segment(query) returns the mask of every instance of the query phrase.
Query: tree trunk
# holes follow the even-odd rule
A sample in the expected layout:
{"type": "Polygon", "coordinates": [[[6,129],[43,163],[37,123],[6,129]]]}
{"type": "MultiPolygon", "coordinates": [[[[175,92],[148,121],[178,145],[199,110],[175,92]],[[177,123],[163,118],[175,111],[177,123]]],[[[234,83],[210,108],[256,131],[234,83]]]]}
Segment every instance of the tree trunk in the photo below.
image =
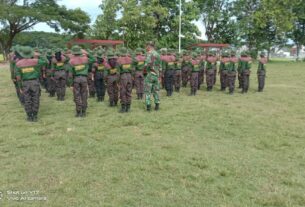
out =
{"type": "Polygon", "coordinates": [[[270,54],[271,48],[269,46],[267,52],[267,58],[269,62],[270,60],[270,54]]]}
{"type": "Polygon", "coordinates": [[[296,48],[297,56],[296,61],[299,61],[300,45],[299,43],[296,44],[296,48]]]}

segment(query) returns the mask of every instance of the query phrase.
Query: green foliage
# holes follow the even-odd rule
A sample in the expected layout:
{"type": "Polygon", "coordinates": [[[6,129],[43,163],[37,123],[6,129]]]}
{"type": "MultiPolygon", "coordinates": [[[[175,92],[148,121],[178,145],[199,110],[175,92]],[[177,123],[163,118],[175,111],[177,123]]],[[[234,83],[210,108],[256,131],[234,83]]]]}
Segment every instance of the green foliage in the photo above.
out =
{"type": "Polygon", "coordinates": [[[23,32],[19,34],[18,34],[14,40],[13,44],[16,45],[26,45],[34,47],[53,48],[62,48],[66,47],[66,43],[72,39],[73,39],[73,36],[65,34],[48,33],[44,32],[23,32]]]}
{"type": "MultiPolygon", "coordinates": [[[[135,48],[140,46],[144,46],[145,42],[152,40],[156,41],[159,47],[167,47],[178,48],[179,9],[179,0],[170,1],[152,0],[145,0],[141,1],[133,0],[118,0],[112,1],[104,0],[101,5],[102,13],[98,18],[93,27],[89,32],[89,36],[93,38],[109,39],[118,38],[125,40],[127,46],[131,48],[135,48]]],[[[183,45],[187,45],[195,39],[195,35],[199,35],[199,30],[193,23],[193,21],[199,18],[199,11],[196,6],[197,4],[192,1],[187,2],[183,0],[183,4],[182,33],[186,36],[182,43],[183,45]]]]}
{"type": "MultiPolygon", "coordinates": [[[[119,108],[109,108],[106,103],[98,103],[93,99],[89,100],[88,116],[84,119],[74,118],[75,107],[71,92],[68,88],[66,102],[59,102],[42,91],[39,123],[26,123],[24,110],[18,102],[13,85],[10,80],[8,67],[0,66],[0,112],[1,116],[0,129],[0,179],[1,191],[5,193],[0,206],[11,207],[52,207],[56,206],[113,207],[132,207],[137,206],[152,207],[225,207],[291,207],[304,206],[305,169],[304,114],[305,63],[275,62],[268,65],[266,89],[263,93],[257,93],[257,79],[254,68],[251,77],[250,92],[246,95],[236,93],[232,97],[217,90],[207,94],[202,88],[195,97],[187,96],[191,88],[183,88],[180,93],[168,98],[162,89],[161,94],[161,111],[148,114],[145,110],[143,101],[133,100],[131,113],[122,115],[118,113],[119,108]],[[38,190],[40,195],[47,197],[47,201],[19,201],[7,200],[6,190],[26,191],[38,190]]],[[[216,88],[220,88],[218,78],[216,88]]]]}
{"type": "Polygon", "coordinates": [[[79,32],[83,32],[88,29],[88,24],[90,23],[90,19],[88,15],[79,8],[74,10],[68,9],[66,7],[58,5],[56,0],[41,0],[29,1],[25,0],[21,2],[17,1],[7,0],[2,0],[0,3],[0,45],[2,50],[7,54],[16,35],[21,32],[30,29],[35,25],[41,22],[45,22],[46,23],[53,28],[58,32],[61,28],[68,33],[74,34],[78,34],[79,32]]]}

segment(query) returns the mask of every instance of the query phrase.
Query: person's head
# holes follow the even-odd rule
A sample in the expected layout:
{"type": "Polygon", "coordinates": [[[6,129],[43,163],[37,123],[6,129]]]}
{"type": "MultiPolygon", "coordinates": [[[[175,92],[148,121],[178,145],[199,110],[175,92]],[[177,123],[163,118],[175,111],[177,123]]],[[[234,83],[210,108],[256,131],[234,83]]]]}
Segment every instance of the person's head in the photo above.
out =
{"type": "Polygon", "coordinates": [[[264,53],[266,52],[261,52],[260,55],[261,58],[264,58],[266,54],[264,53]]]}
{"type": "Polygon", "coordinates": [[[78,45],[74,45],[76,46],[73,46],[71,50],[73,55],[79,56],[83,54],[82,51],[81,47],[78,46],[78,45]]]}
{"type": "Polygon", "coordinates": [[[155,43],[153,41],[149,41],[146,45],[146,50],[147,52],[151,51],[155,49],[155,43]]]}
{"type": "Polygon", "coordinates": [[[20,54],[22,58],[29,59],[34,57],[34,51],[31,47],[27,46],[23,46],[25,47],[21,47],[19,50],[19,54],[20,54]]]}
{"type": "Polygon", "coordinates": [[[117,57],[115,53],[112,49],[109,49],[107,52],[107,56],[108,62],[111,68],[112,66],[112,68],[116,67],[117,63],[117,57]]]}
{"type": "Polygon", "coordinates": [[[62,59],[62,52],[60,48],[57,48],[55,51],[55,58],[57,61],[61,61],[62,59]]]}

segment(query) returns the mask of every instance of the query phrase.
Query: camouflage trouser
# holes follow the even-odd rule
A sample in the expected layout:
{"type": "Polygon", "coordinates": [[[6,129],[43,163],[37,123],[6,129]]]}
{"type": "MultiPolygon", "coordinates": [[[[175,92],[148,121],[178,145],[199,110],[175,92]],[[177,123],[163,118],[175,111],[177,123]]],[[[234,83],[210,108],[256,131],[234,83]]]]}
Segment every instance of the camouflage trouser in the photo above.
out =
{"type": "Polygon", "coordinates": [[[190,83],[191,85],[191,90],[192,92],[196,92],[198,88],[198,84],[199,78],[198,79],[199,72],[192,72],[191,75],[190,83]]]}
{"type": "Polygon", "coordinates": [[[239,72],[238,71],[238,76],[239,88],[242,88],[243,82],[242,74],[239,72]]]}
{"type": "Polygon", "coordinates": [[[225,90],[228,84],[227,85],[228,79],[228,71],[226,70],[221,70],[220,72],[220,76],[221,90],[225,90]]]}
{"type": "Polygon", "coordinates": [[[131,104],[132,94],[132,77],[131,73],[124,73],[120,75],[120,98],[121,104],[131,104]]]}
{"type": "Polygon", "coordinates": [[[258,91],[263,91],[265,84],[265,72],[266,71],[262,70],[258,72],[258,91]]]}
{"type": "Polygon", "coordinates": [[[95,96],[96,91],[95,87],[95,83],[92,77],[93,77],[93,74],[92,73],[88,73],[88,81],[87,79],[88,83],[88,87],[90,96],[93,97],[95,96]]]}
{"type": "Polygon", "coordinates": [[[151,105],[151,94],[153,95],[155,104],[161,103],[160,102],[159,95],[160,86],[158,78],[158,76],[154,74],[150,73],[148,73],[145,79],[145,84],[144,89],[146,100],[146,105],[151,105]]]}
{"type": "Polygon", "coordinates": [[[66,71],[62,70],[58,70],[60,71],[55,71],[55,75],[54,75],[56,86],[56,92],[58,99],[63,99],[65,97],[66,89],[66,71]]]}
{"type": "Polygon", "coordinates": [[[49,92],[50,96],[54,96],[56,91],[56,83],[54,77],[49,77],[48,75],[47,80],[47,88],[48,86],[47,91],[49,92]]]}
{"type": "Polygon", "coordinates": [[[20,93],[20,91],[18,87],[17,83],[15,80],[14,84],[16,91],[17,96],[19,101],[23,106],[24,104],[24,94],[20,93]]]}
{"type": "Polygon", "coordinates": [[[244,70],[242,73],[242,92],[248,92],[249,86],[250,82],[249,84],[250,71],[248,70],[244,70]]]}
{"type": "Polygon", "coordinates": [[[135,76],[135,81],[136,93],[139,94],[144,94],[144,76],[142,71],[136,71],[135,76]]]}
{"type": "Polygon", "coordinates": [[[227,85],[229,88],[229,92],[232,93],[234,92],[235,87],[236,73],[237,72],[228,72],[228,77],[227,75],[228,79],[228,85],[227,85]]]}
{"type": "Polygon", "coordinates": [[[200,89],[201,84],[205,83],[204,82],[204,68],[201,68],[198,75],[198,89],[200,89]]]}
{"type": "Polygon", "coordinates": [[[103,72],[96,72],[95,77],[95,84],[97,96],[99,98],[104,98],[106,89],[105,82],[105,80],[103,72]]]}
{"type": "Polygon", "coordinates": [[[88,86],[87,77],[83,76],[77,76],[74,78],[73,87],[74,101],[76,105],[76,111],[86,110],[87,108],[88,90],[88,86]]]}
{"type": "Polygon", "coordinates": [[[182,87],[186,87],[188,82],[189,76],[189,67],[184,66],[182,69],[182,75],[181,73],[182,79],[182,87]]]}
{"type": "Polygon", "coordinates": [[[175,90],[178,91],[180,90],[181,84],[181,70],[177,70],[175,71],[174,80],[175,90]]]}
{"type": "Polygon", "coordinates": [[[40,101],[40,93],[41,89],[40,88],[40,84],[38,79],[34,79],[36,80],[31,80],[23,81],[22,86],[23,93],[24,97],[24,107],[27,114],[29,114],[38,113],[39,109],[40,101]]]}
{"type": "Polygon", "coordinates": [[[206,79],[207,89],[210,90],[213,88],[214,82],[215,70],[211,69],[207,69],[206,72],[206,79]]]}
{"type": "Polygon", "coordinates": [[[214,69],[214,74],[213,81],[213,85],[217,84],[216,83],[217,77],[216,79],[217,75],[217,69],[214,69]]]}
{"type": "Polygon", "coordinates": [[[174,70],[166,70],[164,74],[165,82],[165,88],[167,92],[167,93],[171,93],[173,92],[174,78],[174,70]]]}
{"type": "Polygon", "coordinates": [[[119,76],[116,74],[112,74],[114,75],[108,75],[107,78],[107,90],[109,97],[109,101],[112,102],[117,103],[118,101],[118,86],[119,76]]]}

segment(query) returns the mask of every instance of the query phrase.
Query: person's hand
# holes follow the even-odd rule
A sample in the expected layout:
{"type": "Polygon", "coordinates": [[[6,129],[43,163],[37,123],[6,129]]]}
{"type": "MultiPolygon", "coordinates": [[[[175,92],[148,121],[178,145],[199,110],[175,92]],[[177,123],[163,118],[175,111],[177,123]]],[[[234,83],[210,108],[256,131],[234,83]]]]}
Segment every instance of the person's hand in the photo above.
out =
{"type": "Polygon", "coordinates": [[[23,94],[23,92],[24,94],[23,89],[20,88],[19,90],[20,94],[23,94]]]}

